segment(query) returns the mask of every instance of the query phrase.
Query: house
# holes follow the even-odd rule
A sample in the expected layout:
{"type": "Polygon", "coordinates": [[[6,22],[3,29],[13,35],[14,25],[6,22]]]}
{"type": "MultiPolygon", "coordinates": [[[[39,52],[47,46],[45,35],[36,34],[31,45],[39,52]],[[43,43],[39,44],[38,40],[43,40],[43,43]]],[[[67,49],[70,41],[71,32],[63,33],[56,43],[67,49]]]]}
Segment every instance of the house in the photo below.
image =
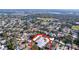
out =
{"type": "Polygon", "coordinates": [[[38,47],[43,48],[49,41],[49,39],[45,37],[43,37],[39,35],[37,36],[33,39],[37,44],[38,47]]]}

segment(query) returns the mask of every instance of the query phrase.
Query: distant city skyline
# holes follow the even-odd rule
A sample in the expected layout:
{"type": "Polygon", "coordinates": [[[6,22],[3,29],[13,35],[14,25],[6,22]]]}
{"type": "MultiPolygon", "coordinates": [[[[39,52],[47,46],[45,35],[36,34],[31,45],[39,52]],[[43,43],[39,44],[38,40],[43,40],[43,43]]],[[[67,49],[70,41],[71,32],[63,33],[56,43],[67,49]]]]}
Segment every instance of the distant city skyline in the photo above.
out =
{"type": "Polygon", "coordinates": [[[32,13],[32,14],[35,13],[44,13],[57,14],[70,14],[79,15],[79,9],[0,9],[0,13],[27,13],[25,14],[32,13]]]}

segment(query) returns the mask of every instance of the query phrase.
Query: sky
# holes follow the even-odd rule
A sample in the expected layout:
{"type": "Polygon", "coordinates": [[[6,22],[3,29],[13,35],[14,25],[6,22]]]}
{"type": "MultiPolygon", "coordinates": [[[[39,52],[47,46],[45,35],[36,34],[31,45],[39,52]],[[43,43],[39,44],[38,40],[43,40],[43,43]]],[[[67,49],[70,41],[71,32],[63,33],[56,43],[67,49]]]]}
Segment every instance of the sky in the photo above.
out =
{"type": "Polygon", "coordinates": [[[79,9],[79,0],[0,0],[0,9],[79,9]]]}

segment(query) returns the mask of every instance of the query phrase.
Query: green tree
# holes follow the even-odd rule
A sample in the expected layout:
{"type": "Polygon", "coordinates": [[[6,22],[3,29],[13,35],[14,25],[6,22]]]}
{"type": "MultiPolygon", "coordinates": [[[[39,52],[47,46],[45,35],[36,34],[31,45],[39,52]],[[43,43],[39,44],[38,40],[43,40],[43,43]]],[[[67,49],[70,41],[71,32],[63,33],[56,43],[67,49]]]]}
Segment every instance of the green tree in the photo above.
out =
{"type": "Polygon", "coordinates": [[[15,42],[14,44],[13,39],[11,39],[7,41],[7,48],[10,50],[14,50],[15,48],[15,42]]]}

